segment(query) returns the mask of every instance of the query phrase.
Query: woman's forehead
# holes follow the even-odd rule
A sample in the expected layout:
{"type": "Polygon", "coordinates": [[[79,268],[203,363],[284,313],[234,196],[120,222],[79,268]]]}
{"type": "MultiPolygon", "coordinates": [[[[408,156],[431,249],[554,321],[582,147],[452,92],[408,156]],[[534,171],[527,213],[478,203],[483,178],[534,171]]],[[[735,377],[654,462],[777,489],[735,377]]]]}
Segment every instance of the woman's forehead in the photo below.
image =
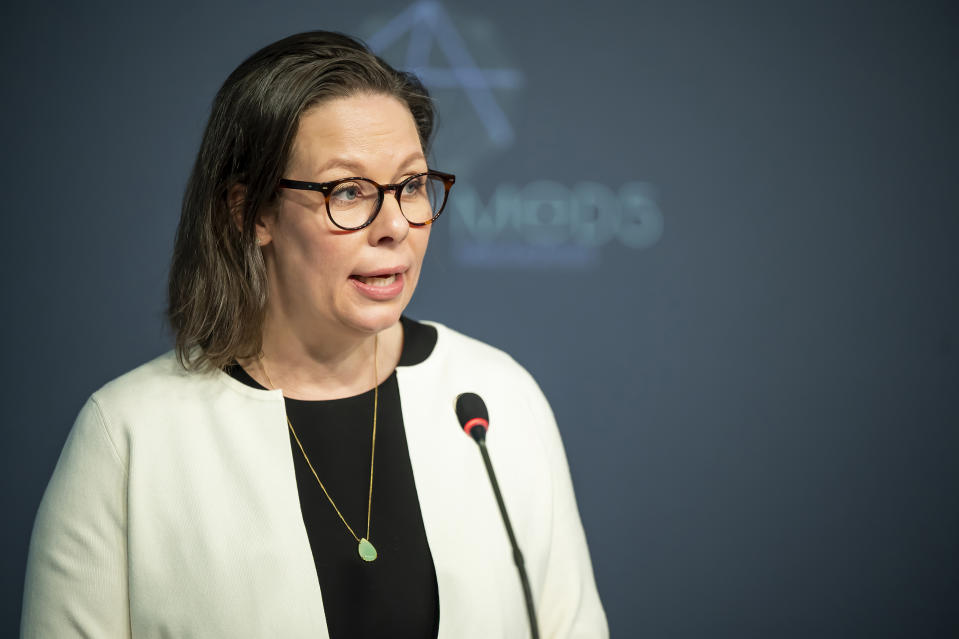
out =
{"type": "Polygon", "coordinates": [[[419,136],[414,120],[407,106],[392,96],[377,94],[362,94],[327,100],[309,109],[301,116],[291,155],[291,166],[311,172],[313,176],[336,169],[353,170],[387,169],[396,170],[411,162],[425,163],[419,136]]]}

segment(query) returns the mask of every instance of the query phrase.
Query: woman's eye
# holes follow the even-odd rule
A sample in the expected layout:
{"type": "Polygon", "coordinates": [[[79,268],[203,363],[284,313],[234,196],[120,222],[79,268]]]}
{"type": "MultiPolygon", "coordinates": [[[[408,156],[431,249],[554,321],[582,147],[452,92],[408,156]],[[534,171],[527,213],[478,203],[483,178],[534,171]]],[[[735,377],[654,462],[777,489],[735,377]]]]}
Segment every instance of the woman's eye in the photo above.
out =
{"type": "Polygon", "coordinates": [[[405,186],[403,190],[403,195],[414,195],[418,193],[423,187],[423,178],[422,177],[409,181],[405,186]]]}
{"type": "Polygon", "coordinates": [[[333,198],[342,201],[352,201],[361,196],[361,190],[359,186],[355,184],[347,184],[336,187],[330,196],[333,198]]]}

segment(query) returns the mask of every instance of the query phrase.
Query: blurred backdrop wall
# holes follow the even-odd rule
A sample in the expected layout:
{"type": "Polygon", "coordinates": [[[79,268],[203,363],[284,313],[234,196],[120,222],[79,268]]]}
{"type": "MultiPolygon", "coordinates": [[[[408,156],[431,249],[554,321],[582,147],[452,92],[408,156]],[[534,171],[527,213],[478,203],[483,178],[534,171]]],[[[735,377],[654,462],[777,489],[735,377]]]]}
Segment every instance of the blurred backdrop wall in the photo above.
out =
{"type": "Polygon", "coordinates": [[[419,72],[439,102],[441,121],[432,165],[459,175],[451,204],[435,229],[411,316],[440,321],[509,351],[537,377],[552,402],[565,441],[601,594],[616,637],[815,637],[955,636],[959,631],[959,279],[957,185],[959,19],[950,2],[555,2],[233,2],[204,0],[188,3],[7,3],[2,14],[4,228],[3,417],[2,635],[18,627],[26,552],[33,516],[69,428],[84,399],[101,384],[171,347],[163,319],[165,280],[182,191],[214,93],[230,71],[253,50],[292,32],[321,28],[358,34],[397,66],[419,72]]]}

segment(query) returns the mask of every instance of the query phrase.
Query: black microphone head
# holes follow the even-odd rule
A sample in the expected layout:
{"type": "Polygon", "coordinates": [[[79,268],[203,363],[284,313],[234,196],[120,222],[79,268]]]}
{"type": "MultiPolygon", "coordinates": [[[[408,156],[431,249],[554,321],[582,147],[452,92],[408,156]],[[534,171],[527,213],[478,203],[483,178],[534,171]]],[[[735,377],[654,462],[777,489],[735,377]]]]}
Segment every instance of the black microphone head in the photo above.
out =
{"type": "Polygon", "coordinates": [[[487,408],[482,398],[475,393],[467,392],[457,396],[455,407],[455,411],[461,427],[478,442],[485,438],[486,432],[489,426],[487,408]]]}

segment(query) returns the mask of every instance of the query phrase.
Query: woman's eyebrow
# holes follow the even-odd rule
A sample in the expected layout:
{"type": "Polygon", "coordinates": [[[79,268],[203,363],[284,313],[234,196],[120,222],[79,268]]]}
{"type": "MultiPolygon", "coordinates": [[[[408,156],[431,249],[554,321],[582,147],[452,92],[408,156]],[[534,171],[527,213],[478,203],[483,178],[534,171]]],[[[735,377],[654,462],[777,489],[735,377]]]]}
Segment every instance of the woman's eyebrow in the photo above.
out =
{"type": "MultiPolygon", "coordinates": [[[[314,175],[319,176],[325,172],[337,168],[342,168],[353,172],[352,176],[357,177],[365,177],[364,172],[367,170],[364,164],[360,161],[344,157],[333,157],[315,170],[314,175]]],[[[418,150],[410,154],[399,163],[397,173],[401,172],[409,167],[418,161],[425,162],[425,157],[422,152],[418,150]]]]}
{"type": "Polygon", "coordinates": [[[317,168],[314,174],[318,176],[331,169],[336,168],[344,168],[354,172],[354,176],[361,177],[361,173],[365,170],[362,163],[348,158],[332,158],[317,168]]]}
{"type": "Polygon", "coordinates": [[[412,153],[403,160],[400,165],[400,171],[407,168],[411,165],[419,161],[426,162],[425,157],[421,151],[417,151],[412,153]]]}

